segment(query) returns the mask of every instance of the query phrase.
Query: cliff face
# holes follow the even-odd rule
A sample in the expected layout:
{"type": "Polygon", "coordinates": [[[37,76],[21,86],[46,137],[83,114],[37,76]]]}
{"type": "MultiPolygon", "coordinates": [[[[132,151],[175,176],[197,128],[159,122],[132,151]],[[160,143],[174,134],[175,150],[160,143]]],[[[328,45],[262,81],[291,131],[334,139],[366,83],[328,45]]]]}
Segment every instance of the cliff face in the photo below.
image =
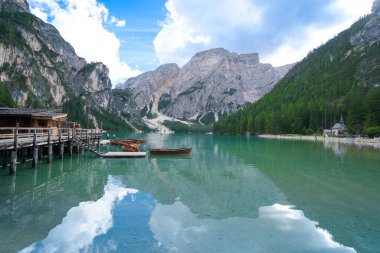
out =
{"type": "Polygon", "coordinates": [[[237,110],[241,107],[256,100],[268,92],[291,67],[291,65],[278,68],[274,68],[269,64],[260,63],[258,54],[238,54],[219,48],[198,53],[180,70],[176,64],[163,65],[154,71],[145,73],[135,78],[130,79],[118,88],[127,89],[136,102],[137,106],[145,112],[153,115],[161,113],[174,118],[196,121],[205,124],[210,124],[221,116],[237,110]]]}
{"type": "Polygon", "coordinates": [[[231,53],[223,49],[214,49],[203,52],[197,53],[181,70],[169,94],[173,102],[163,109],[165,114],[174,118],[195,120],[207,124],[214,122],[221,116],[229,113],[235,111],[246,104],[255,101],[269,91],[277,82],[282,77],[277,70],[269,64],[264,64],[260,63],[258,54],[247,54],[239,55],[235,53],[231,53]]]}
{"type": "MultiPolygon", "coordinates": [[[[93,111],[112,112],[114,108],[111,89],[112,85],[108,75],[108,69],[103,63],[93,63],[89,64],[82,58],[77,56],[73,47],[62,38],[56,28],[29,13],[29,6],[25,0],[0,0],[0,84],[5,85],[15,103],[22,107],[61,107],[73,99],[83,100],[83,108],[79,109],[92,118],[95,125],[99,123],[92,114],[93,111]]],[[[69,108],[76,111],[79,108],[69,108]]]]}
{"type": "Polygon", "coordinates": [[[362,46],[368,44],[372,44],[378,41],[379,41],[380,35],[380,0],[375,0],[372,7],[372,13],[369,20],[366,24],[363,29],[351,38],[351,43],[356,46],[362,46]]]}
{"type": "MultiPolygon", "coordinates": [[[[72,46],[62,39],[58,31],[52,26],[43,22],[37,18],[28,13],[19,13],[13,14],[3,13],[1,20],[6,24],[6,34],[0,42],[0,65],[2,68],[0,79],[3,83],[7,85],[15,101],[21,106],[29,106],[38,105],[50,107],[55,106],[60,106],[72,95],[78,96],[84,93],[96,93],[105,90],[110,94],[111,85],[108,75],[108,69],[101,63],[91,64],[87,64],[85,60],[77,56],[72,46]]],[[[104,101],[100,105],[106,109],[109,105],[109,98],[104,101]]]]}
{"type": "Polygon", "coordinates": [[[356,70],[355,77],[359,84],[365,86],[369,86],[380,85],[379,80],[379,75],[377,74],[380,70],[379,62],[380,62],[379,48],[380,40],[380,0],[375,0],[372,7],[372,12],[363,28],[358,32],[350,38],[350,43],[355,47],[347,52],[348,56],[355,54],[361,54],[360,60],[356,70]]]}
{"type": "Polygon", "coordinates": [[[125,89],[128,94],[130,95],[138,109],[142,110],[142,114],[156,114],[159,110],[159,101],[163,93],[169,93],[175,81],[180,70],[176,64],[164,64],[166,65],[159,66],[156,70],[147,72],[140,75],[136,77],[128,79],[124,84],[122,84],[116,87],[120,89],[125,89]]]}
{"type": "Polygon", "coordinates": [[[29,5],[26,0],[0,0],[0,12],[29,12],[29,5]]]}

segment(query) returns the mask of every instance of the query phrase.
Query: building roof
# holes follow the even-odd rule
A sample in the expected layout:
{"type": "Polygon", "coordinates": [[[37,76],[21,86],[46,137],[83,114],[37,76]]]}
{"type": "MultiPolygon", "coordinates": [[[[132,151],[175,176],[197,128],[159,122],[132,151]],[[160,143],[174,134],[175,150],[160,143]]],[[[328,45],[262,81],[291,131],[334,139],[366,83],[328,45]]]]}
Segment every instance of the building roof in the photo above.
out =
{"type": "Polygon", "coordinates": [[[46,109],[26,108],[0,108],[0,116],[10,116],[31,117],[36,117],[52,119],[56,119],[64,117],[68,117],[66,113],[62,113],[61,110],[57,109],[46,109]]]}
{"type": "Polygon", "coordinates": [[[347,130],[346,125],[345,127],[344,121],[342,115],[341,116],[339,123],[336,123],[332,128],[332,129],[336,129],[340,131],[344,131],[347,130]]]}
{"type": "Polygon", "coordinates": [[[332,129],[336,129],[342,131],[343,130],[347,130],[347,129],[344,123],[343,124],[341,123],[336,123],[332,128],[332,129]]]}

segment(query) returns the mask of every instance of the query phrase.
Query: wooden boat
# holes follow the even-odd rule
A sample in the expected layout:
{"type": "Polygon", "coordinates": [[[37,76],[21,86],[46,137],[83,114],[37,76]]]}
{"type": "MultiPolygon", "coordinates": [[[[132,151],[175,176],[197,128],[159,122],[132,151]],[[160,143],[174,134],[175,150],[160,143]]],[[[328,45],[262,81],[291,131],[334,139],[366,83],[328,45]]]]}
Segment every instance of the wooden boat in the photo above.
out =
{"type": "Polygon", "coordinates": [[[118,139],[114,139],[110,141],[110,144],[113,145],[120,145],[137,144],[143,144],[147,143],[147,141],[143,139],[128,139],[116,138],[118,139]]]}
{"type": "Polygon", "coordinates": [[[168,155],[181,154],[181,155],[186,154],[190,154],[192,150],[191,148],[159,148],[155,149],[151,149],[150,151],[150,154],[164,155],[168,155]]]}
{"type": "Polygon", "coordinates": [[[143,139],[128,139],[124,141],[129,142],[141,144],[146,144],[147,142],[147,140],[143,139]]]}
{"type": "Polygon", "coordinates": [[[128,144],[124,143],[121,147],[122,150],[128,152],[138,152],[139,150],[139,148],[140,144],[136,143],[130,143],[128,144]]]}
{"type": "Polygon", "coordinates": [[[113,145],[122,145],[124,140],[125,139],[119,138],[111,140],[110,139],[110,144],[113,145]]]}
{"type": "Polygon", "coordinates": [[[134,146],[125,145],[121,146],[121,149],[126,152],[139,152],[139,151],[138,147],[134,146]]]}

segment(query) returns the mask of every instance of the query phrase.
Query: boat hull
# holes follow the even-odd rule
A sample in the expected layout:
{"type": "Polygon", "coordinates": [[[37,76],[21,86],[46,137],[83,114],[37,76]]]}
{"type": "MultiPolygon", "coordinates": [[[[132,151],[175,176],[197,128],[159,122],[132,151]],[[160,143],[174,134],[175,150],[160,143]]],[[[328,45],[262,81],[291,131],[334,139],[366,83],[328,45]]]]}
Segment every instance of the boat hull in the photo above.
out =
{"type": "Polygon", "coordinates": [[[152,149],[150,150],[150,154],[157,155],[169,155],[182,154],[180,155],[186,154],[190,154],[192,150],[191,148],[180,148],[176,149],[152,149]]]}

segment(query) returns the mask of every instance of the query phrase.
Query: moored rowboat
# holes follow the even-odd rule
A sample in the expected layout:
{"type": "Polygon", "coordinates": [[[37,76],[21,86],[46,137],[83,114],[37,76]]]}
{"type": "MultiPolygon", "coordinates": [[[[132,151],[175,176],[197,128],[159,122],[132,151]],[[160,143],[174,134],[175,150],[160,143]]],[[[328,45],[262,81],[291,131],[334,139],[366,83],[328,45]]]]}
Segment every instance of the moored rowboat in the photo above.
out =
{"type": "Polygon", "coordinates": [[[150,150],[150,154],[165,155],[182,154],[190,154],[192,150],[191,148],[158,148],[156,149],[152,149],[150,150]]]}
{"type": "Polygon", "coordinates": [[[147,142],[147,140],[145,139],[128,139],[125,141],[130,142],[141,144],[146,144],[147,142]]]}
{"type": "Polygon", "coordinates": [[[135,143],[131,144],[127,144],[123,143],[125,144],[121,146],[121,149],[127,152],[138,152],[139,150],[139,148],[140,144],[135,143]]]}
{"type": "Polygon", "coordinates": [[[113,145],[122,145],[124,140],[125,139],[118,138],[116,139],[114,139],[110,141],[110,144],[113,145]]]}
{"type": "Polygon", "coordinates": [[[114,139],[110,141],[110,144],[113,145],[120,145],[137,144],[145,144],[148,142],[144,139],[128,139],[116,138],[118,139],[114,139]]]}

